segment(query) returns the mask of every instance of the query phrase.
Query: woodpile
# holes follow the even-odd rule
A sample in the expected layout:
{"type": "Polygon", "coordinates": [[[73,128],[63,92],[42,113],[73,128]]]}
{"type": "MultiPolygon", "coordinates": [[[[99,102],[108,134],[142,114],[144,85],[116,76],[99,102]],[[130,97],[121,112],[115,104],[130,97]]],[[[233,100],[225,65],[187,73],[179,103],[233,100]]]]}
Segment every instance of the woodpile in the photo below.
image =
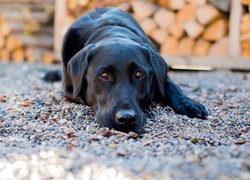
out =
{"type": "Polygon", "coordinates": [[[156,45],[160,52],[164,55],[174,56],[178,55],[185,56],[198,56],[215,55],[224,56],[228,55],[228,36],[229,18],[228,14],[229,4],[210,0],[134,0],[130,1],[122,0],[105,0],[101,1],[97,0],[67,0],[67,20],[65,26],[69,26],[73,22],[75,18],[93,8],[99,6],[116,6],[126,11],[131,13],[140,24],[145,32],[156,45]]]}
{"type": "Polygon", "coordinates": [[[243,15],[241,19],[240,26],[240,37],[241,51],[241,55],[245,57],[250,57],[250,0],[242,0],[242,4],[244,5],[247,10],[246,11],[243,15]]]}
{"type": "Polygon", "coordinates": [[[51,63],[54,61],[53,52],[53,15],[54,1],[52,0],[0,0],[0,61],[9,61],[18,62],[27,61],[33,63],[38,62],[42,62],[51,63]]]}

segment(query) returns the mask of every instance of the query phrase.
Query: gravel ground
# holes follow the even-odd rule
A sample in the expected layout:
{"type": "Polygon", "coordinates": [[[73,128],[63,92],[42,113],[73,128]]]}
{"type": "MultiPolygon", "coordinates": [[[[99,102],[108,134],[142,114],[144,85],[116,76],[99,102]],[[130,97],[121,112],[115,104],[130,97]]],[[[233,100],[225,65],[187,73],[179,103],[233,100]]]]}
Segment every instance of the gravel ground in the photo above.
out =
{"type": "Polygon", "coordinates": [[[14,64],[0,63],[0,179],[250,179],[250,73],[244,73],[224,71],[200,72],[169,72],[172,79],[179,84],[186,93],[206,106],[209,110],[209,116],[207,120],[193,119],[173,113],[171,109],[155,105],[150,108],[147,113],[148,122],[143,133],[139,135],[132,133],[128,134],[99,127],[95,122],[93,110],[89,107],[68,102],[63,97],[60,83],[45,83],[41,78],[46,70],[59,67],[49,67],[42,65],[14,64]]]}

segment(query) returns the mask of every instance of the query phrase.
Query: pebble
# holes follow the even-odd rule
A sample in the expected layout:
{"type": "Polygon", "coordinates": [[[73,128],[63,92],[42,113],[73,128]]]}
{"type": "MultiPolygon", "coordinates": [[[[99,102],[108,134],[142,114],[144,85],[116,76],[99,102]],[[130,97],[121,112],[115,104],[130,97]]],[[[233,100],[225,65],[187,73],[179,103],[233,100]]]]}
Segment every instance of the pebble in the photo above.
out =
{"type": "Polygon", "coordinates": [[[61,83],[47,83],[40,79],[40,74],[52,67],[36,65],[0,63],[0,74],[5,74],[4,78],[0,75],[0,84],[4,84],[0,90],[0,178],[33,179],[82,179],[98,177],[109,179],[115,179],[115,177],[124,177],[124,179],[216,179],[222,177],[229,179],[248,179],[249,164],[247,160],[250,156],[248,149],[250,148],[249,119],[249,103],[246,99],[250,99],[249,86],[250,73],[234,73],[227,71],[197,72],[170,72],[170,76],[178,84],[184,84],[183,90],[205,105],[209,110],[209,115],[206,120],[192,119],[185,116],[177,115],[170,109],[153,104],[146,113],[148,121],[143,134],[129,133],[121,133],[100,127],[96,124],[93,109],[86,106],[69,102],[64,99],[62,93],[61,83]],[[195,144],[190,140],[195,137],[195,144]],[[199,88],[193,91],[194,86],[199,88]]]}

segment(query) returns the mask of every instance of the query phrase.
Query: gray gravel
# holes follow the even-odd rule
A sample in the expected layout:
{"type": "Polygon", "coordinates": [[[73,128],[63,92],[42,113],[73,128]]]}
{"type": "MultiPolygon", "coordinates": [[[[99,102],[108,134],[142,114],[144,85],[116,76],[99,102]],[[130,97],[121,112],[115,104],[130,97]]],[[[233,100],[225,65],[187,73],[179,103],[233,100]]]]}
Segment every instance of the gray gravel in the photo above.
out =
{"type": "Polygon", "coordinates": [[[100,127],[95,123],[94,112],[90,107],[68,102],[62,97],[61,83],[46,83],[41,78],[46,70],[58,68],[42,65],[12,64],[0,63],[0,179],[250,179],[250,73],[244,73],[224,71],[200,72],[169,72],[172,79],[179,84],[188,95],[205,105],[209,110],[209,116],[207,120],[193,119],[173,113],[170,108],[154,105],[147,111],[148,123],[141,135],[130,133],[128,134],[100,127]]]}

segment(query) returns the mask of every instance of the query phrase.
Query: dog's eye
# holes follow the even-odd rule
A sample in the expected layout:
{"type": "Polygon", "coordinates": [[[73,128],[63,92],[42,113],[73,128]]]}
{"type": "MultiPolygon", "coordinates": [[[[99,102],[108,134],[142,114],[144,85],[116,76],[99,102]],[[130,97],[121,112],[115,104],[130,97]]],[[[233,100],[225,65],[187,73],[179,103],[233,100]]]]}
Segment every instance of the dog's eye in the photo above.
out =
{"type": "Polygon", "coordinates": [[[137,71],[135,74],[135,78],[137,79],[141,79],[145,76],[144,75],[141,71],[137,71]]]}
{"type": "Polygon", "coordinates": [[[102,72],[99,76],[104,79],[107,80],[110,78],[110,74],[107,72],[102,72]]]}

